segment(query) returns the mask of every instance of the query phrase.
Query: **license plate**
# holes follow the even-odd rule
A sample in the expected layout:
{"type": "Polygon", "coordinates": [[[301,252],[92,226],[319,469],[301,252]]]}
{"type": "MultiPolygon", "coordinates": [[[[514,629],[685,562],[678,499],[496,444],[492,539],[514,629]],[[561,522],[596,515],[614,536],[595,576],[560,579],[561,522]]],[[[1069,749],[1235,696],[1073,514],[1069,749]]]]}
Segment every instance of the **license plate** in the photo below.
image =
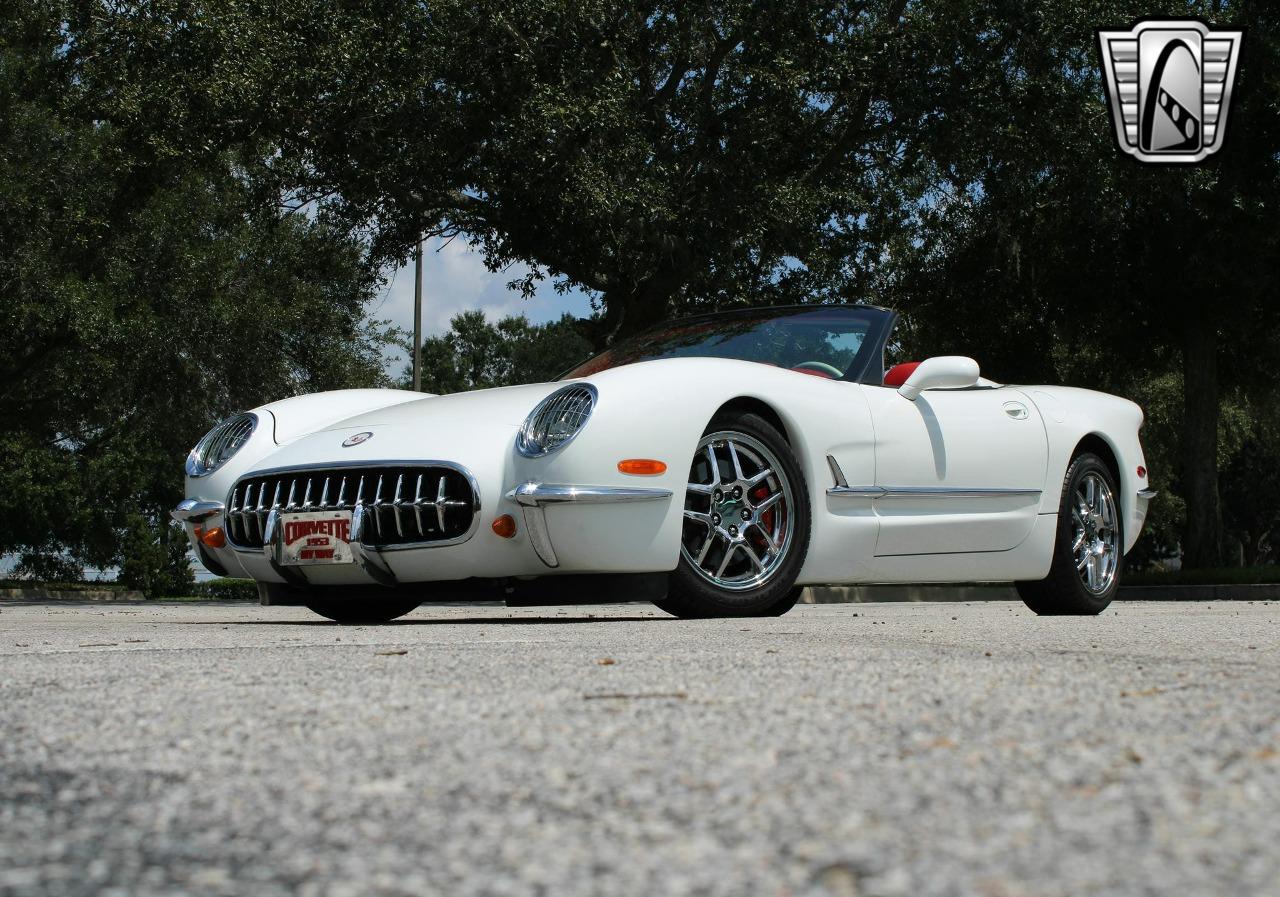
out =
{"type": "Polygon", "coordinates": [[[282,514],[280,520],[283,541],[280,563],[291,566],[354,563],[354,558],[350,544],[352,511],[326,511],[290,513],[282,514]]]}

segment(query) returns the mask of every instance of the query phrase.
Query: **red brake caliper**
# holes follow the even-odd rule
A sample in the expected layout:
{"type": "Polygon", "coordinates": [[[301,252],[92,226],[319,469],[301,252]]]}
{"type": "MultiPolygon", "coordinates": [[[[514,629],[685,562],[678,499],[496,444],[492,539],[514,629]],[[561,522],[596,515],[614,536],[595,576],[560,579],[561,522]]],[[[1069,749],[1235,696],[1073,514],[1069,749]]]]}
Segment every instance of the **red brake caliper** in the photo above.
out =
{"type": "MultiPolygon", "coordinates": [[[[759,516],[759,527],[767,532],[772,532],[773,528],[776,506],[770,508],[759,516]]],[[[768,497],[770,493],[768,487],[764,485],[759,485],[751,494],[753,501],[758,503],[768,497]]],[[[759,539],[762,546],[768,544],[761,535],[759,539]]]]}

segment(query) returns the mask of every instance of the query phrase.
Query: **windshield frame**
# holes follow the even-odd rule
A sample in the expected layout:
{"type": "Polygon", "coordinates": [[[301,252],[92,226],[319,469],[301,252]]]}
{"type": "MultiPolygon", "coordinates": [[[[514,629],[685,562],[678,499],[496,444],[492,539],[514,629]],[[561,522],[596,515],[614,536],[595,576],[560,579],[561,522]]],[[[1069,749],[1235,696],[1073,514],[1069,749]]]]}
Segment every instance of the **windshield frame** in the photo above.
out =
{"type": "MultiPolygon", "coordinates": [[[[743,318],[759,317],[762,322],[809,312],[846,310],[867,318],[868,325],[866,335],[840,380],[880,386],[883,381],[885,348],[899,314],[893,310],[868,304],[852,303],[819,304],[815,303],[780,306],[757,306],[676,318],[655,325],[586,358],[558,376],[556,382],[567,380],[570,374],[605,354],[664,330],[693,326],[704,322],[727,321],[743,318]]],[[[585,377],[642,362],[636,361],[618,365],[580,376],[585,377]]],[[[719,358],[723,356],[681,356],[719,358]]]]}

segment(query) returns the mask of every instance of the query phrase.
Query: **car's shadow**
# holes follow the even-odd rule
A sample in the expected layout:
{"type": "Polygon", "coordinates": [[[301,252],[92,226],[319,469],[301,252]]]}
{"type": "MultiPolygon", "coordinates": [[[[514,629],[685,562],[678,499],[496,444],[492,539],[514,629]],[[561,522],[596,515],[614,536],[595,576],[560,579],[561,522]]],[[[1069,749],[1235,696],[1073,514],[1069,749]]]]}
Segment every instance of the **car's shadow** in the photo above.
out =
{"type": "Polygon", "coordinates": [[[172,621],[172,625],[281,627],[320,626],[351,628],[376,626],[505,625],[582,624],[627,623],[669,623],[680,622],[674,617],[624,616],[539,616],[535,617],[465,617],[422,619],[398,619],[385,623],[363,624],[343,624],[324,619],[302,620],[226,620],[172,621]]]}

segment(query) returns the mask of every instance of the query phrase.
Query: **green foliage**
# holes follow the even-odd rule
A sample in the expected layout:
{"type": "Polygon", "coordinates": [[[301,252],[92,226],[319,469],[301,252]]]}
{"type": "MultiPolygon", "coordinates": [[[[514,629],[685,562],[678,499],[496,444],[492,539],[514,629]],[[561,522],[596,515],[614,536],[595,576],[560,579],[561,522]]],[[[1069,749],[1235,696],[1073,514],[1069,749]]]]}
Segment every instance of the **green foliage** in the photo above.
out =
{"type": "Polygon", "coordinates": [[[1240,435],[1250,427],[1240,415],[1272,390],[1271,379],[1255,375],[1279,353],[1280,233],[1273,224],[1280,193],[1280,82],[1272,76],[1280,59],[1280,10],[1262,3],[1179,3],[1167,12],[1248,28],[1224,149],[1199,166],[1140,166],[1116,149],[1102,92],[1094,28],[1129,23],[1133,9],[1120,3],[1022,3],[1015,12],[997,4],[955,4],[980,10],[1002,57],[991,61],[985,38],[961,34],[954,72],[964,72],[988,58],[996,74],[966,102],[953,103],[945,120],[931,124],[930,191],[919,218],[919,236],[893,278],[892,300],[912,314],[907,340],[917,354],[978,354],[991,377],[1009,382],[1059,382],[1114,392],[1137,399],[1148,410],[1147,444],[1156,487],[1161,489],[1139,557],[1157,557],[1180,545],[1188,564],[1220,566],[1225,555],[1224,518],[1233,514],[1218,497],[1236,494],[1218,471],[1240,452],[1240,435]],[[980,141],[953,141],[948,135],[983,135],[980,141]]]}
{"type": "Polygon", "coordinates": [[[1274,386],[1259,400],[1246,407],[1237,406],[1231,431],[1237,445],[1222,464],[1222,487],[1224,523],[1239,545],[1241,563],[1249,566],[1280,561],[1280,396],[1274,386]]]}
{"type": "Polygon", "coordinates": [[[1156,558],[1179,542],[1202,564],[1222,557],[1221,531],[1257,532],[1259,515],[1218,506],[1218,463],[1231,482],[1258,473],[1240,465],[1272,446],[1256,375],[1277,359],[1280,174],[1280,11],[1259,1],[1158,4],[1142,14],[1195,15],[1248,28],[1225,150],[1193,168],[1141,167],[1116,150],[1103,98],[1094,29],[1129,23],[1135,10],[1114,0],[622,3],[599,0],[372,0],[110,5],[38,0],[0,12],[0,505],[0,546],[100,565],[123,563],[122,544],[142,558],[126,574],[153,590],[180,587],[158,571],[173,561],[163,513],[177,497],[176,460],[214,418],[271,397],[376,380],[380,332],[362,319],[381,264],[403,259],[422,233],[459,234],[479,245],[494,272],[522,262],[531,273],[512,284],[528,294],[541,279],[591,292],[605,317],[588,331],[466,318],[424,350],[430,387],[439,392],[550,376],[572,363],[581,337],[598,344],[679,311],[753,303],[846,299],[892,304],[907,313],[902,352],[975,354],[996,380],[1068,382],[1130,395],[1148,404],[1147,446],[1160,490],[1145,555],[1156,558]]]}
{"type": "MultiPolygon", "coordinates": [[[[535,325],[522,316],[509,316],[495,323],[488,322],[481,311],[470,311],[453,316],[449,333],[424,340],[422,351],[423,368],[422,387],[427,392],[442,394],[508,385],[550,381],[591,354],[591,343],[584,333],[583,323],[566,314],[557,321],[535,325]]],[[[411,380],[411,367],[405,371],[405,385],[411,380]]]]}
{"type": "Polygon", "coordinates": [[[380,377],[377,335],[364,321],[364,307],[381,282],[365,264],[362,245],[323,216],[310,217],[265,204],[243,172],[243,144],[209,142],[210,133],[199,134],[201,153],[176,152],[152,116],[181,105],[200,106],[200,96],[167,93],[165,83],[111,69],[113,46],[126,35],[106,28],[108,20],[127,32],[123,15],[79,17],[77,4],[11,5],[0,19],[0,204],[0,552],[22,551],[25,570],[47,575],[61,562],[120,568],[123,581],[157,595],[181,590],[190,582],[183,542],[166,513],[182,497],[181,459],[199,436],[220,417],[270,399],[336,385],[372,384],[380,377]]]}
{"type": "Polygon", "coordinates": [[[219,578],[195,584],[185,590],[185,595],[192,597],[213,600],[223,600],[258,601],[257,584],[252,580],[225,578],[219,578]]]}

